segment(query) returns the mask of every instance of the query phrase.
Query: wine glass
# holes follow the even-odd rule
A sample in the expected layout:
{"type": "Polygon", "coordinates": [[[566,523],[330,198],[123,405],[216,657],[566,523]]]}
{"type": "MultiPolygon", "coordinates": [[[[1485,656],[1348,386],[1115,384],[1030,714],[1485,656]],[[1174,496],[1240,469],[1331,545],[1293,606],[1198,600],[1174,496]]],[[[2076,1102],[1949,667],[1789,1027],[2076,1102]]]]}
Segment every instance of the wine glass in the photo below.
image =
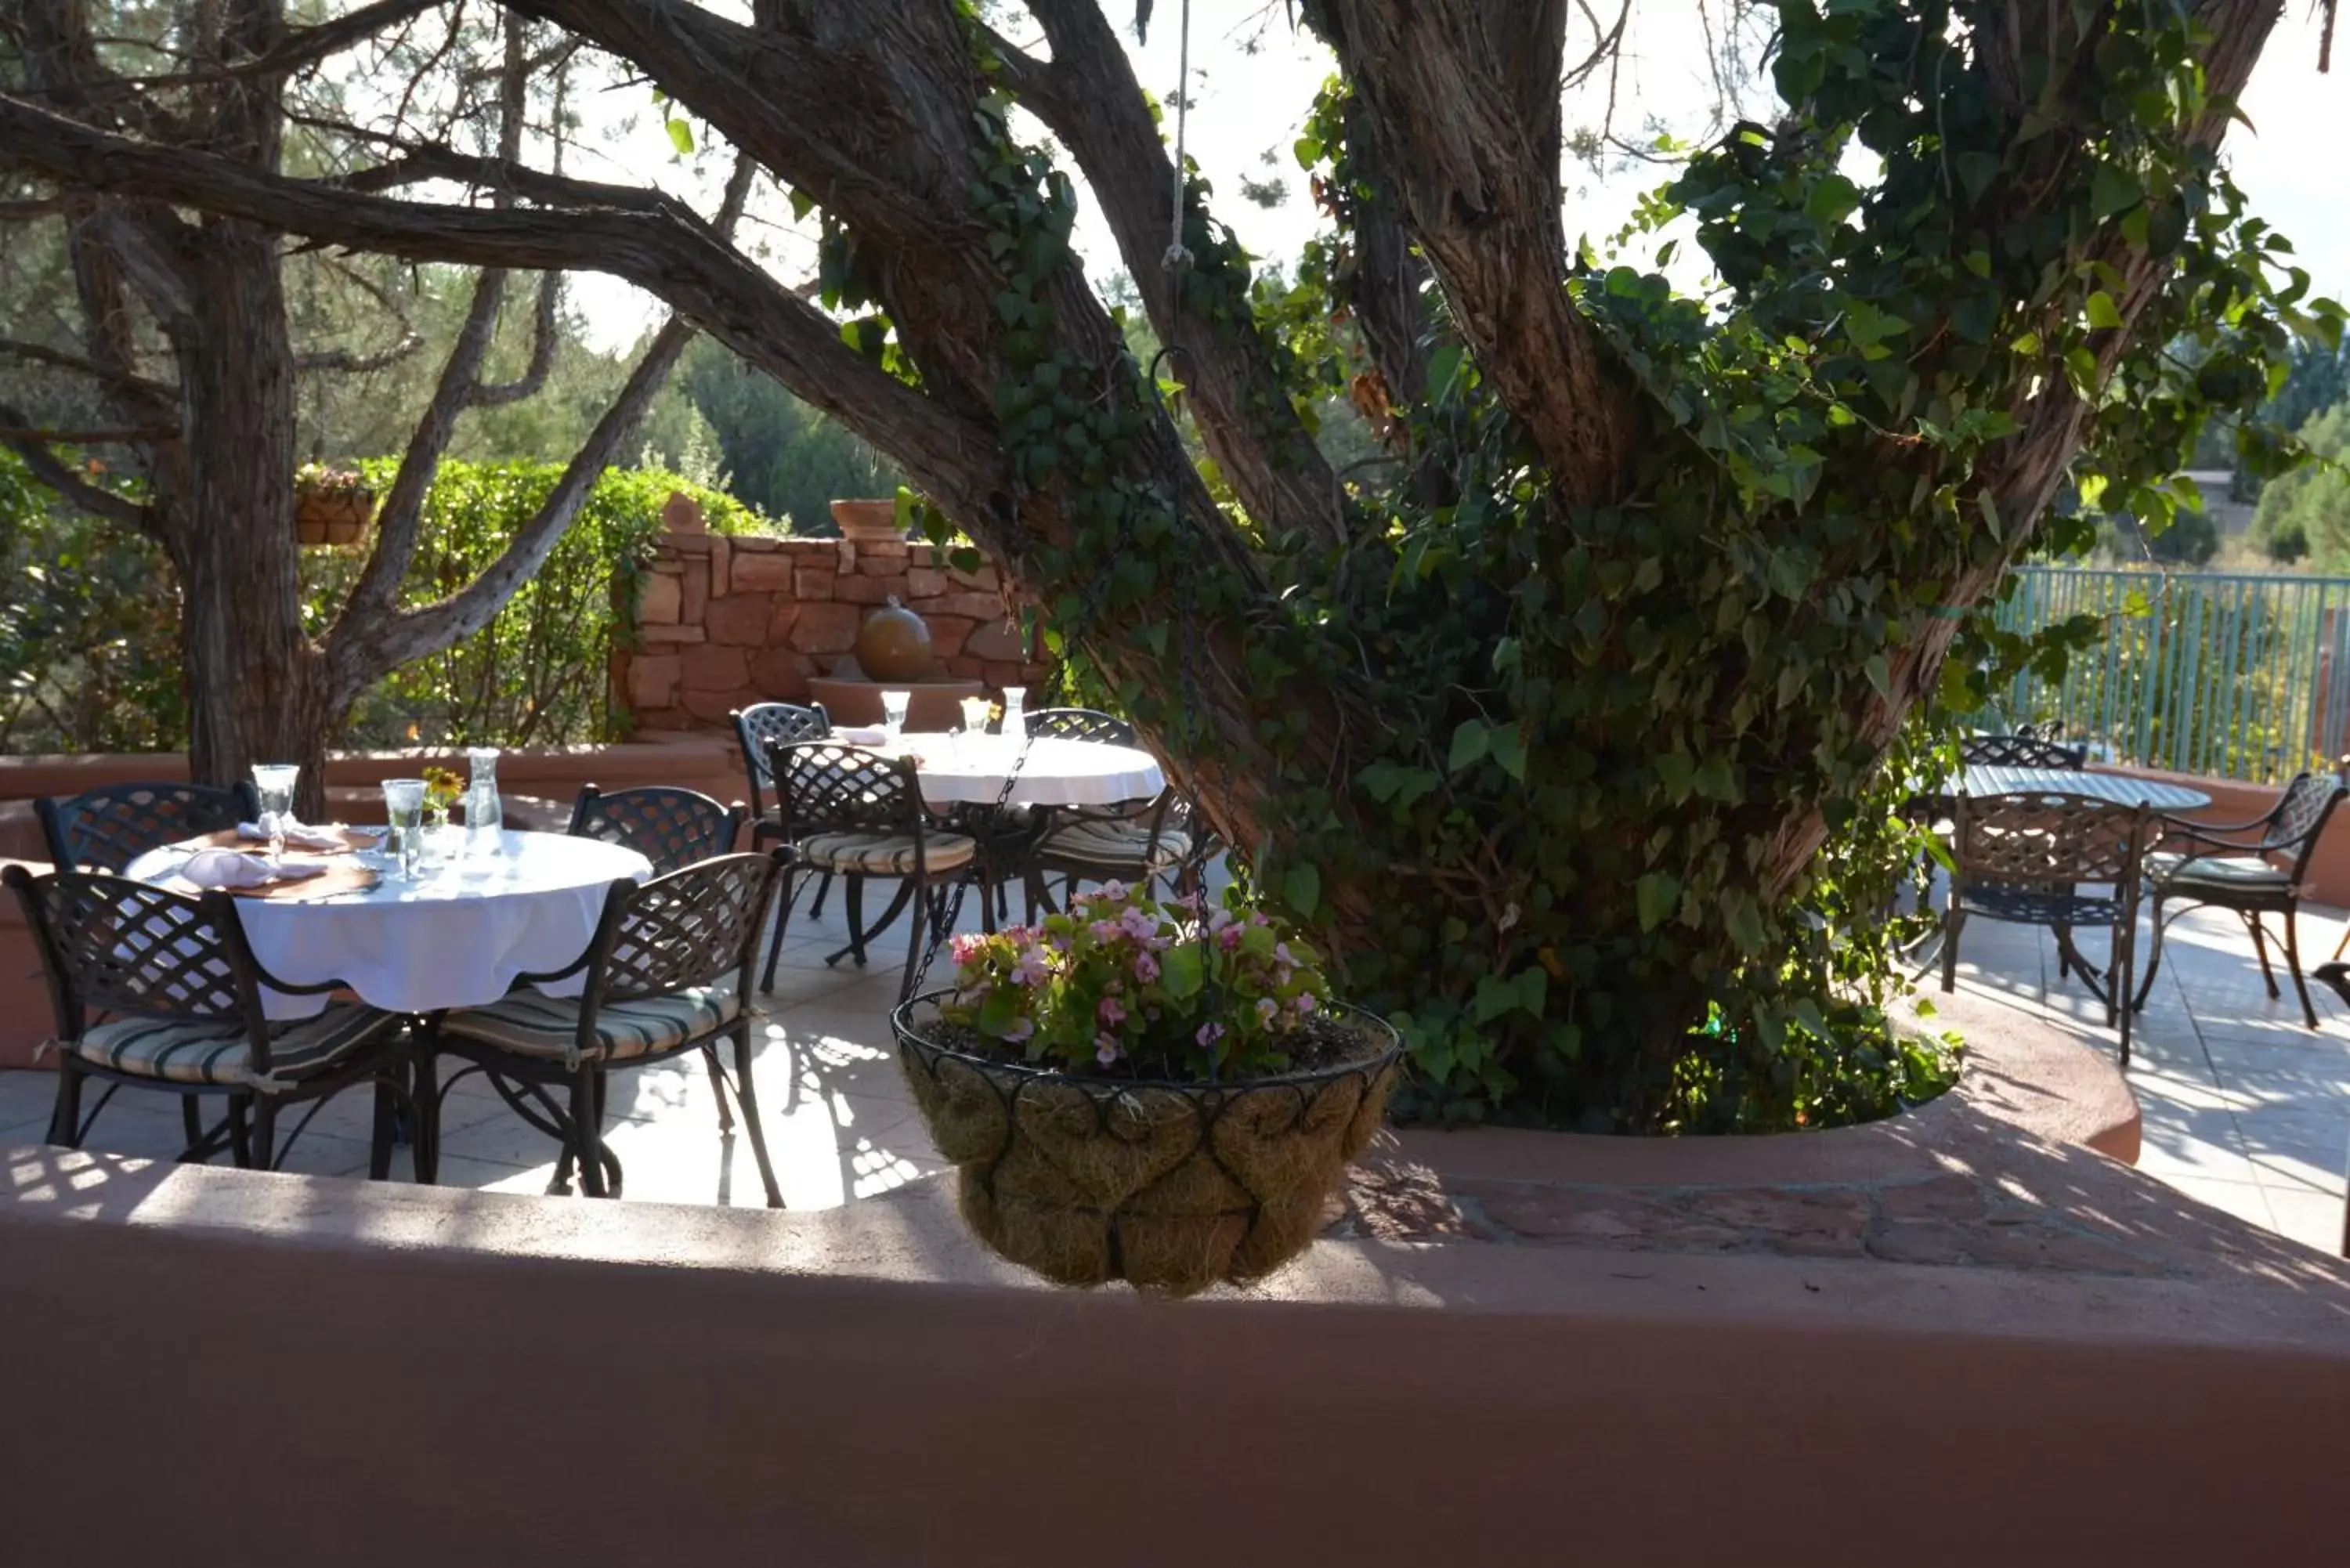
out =
{"type": "Polygon", "coordinates": [[[396,778],[383,780],[382,788],[395,864],[395,874],[402,880],[414,880],[421,857],[423,806],[428,786],[422,778],[396,778]]]}
{"type": "Polygon", "coordinates": [[[881,694],[886,731],[893,742],[899,738],[904,729],[910,703],[910,691],[884,690],[881,694]]]}
{"type": "Polygon", "coordinates": [[[255,764],[251,772],[259,804],[259,828],[267,840],[267,859],[272,866],[281,865],[286,845],[286,830],[292,815],[295,790],[299,772],[298,764],[255,764]]]}
{"type": "Polygon", "coordinates": [[[972,735],[983,735],[986,730],[991,706],[990,701],[983,697],[963,697],[960,701],[965,732],[972,735]]]}

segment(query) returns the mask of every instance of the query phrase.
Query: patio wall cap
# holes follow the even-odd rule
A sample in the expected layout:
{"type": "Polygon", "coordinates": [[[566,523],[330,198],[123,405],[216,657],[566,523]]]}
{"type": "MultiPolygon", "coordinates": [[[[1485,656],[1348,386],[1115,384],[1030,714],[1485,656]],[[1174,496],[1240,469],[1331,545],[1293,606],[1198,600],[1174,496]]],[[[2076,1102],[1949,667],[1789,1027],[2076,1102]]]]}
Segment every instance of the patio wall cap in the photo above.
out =
{"type": "Polygon", "coordinates": [[[1222,1290],[1177,1308],[1116,1289],[1079,1293],[1049,1287],[983,1254],[962,1231],[947,1178],[928,1178],[889,1195],[832,1210],[785,1212],[580,1200],[248,1172],[30,1146],[0,1150],[0,1234],[59,1224],[161,1232],[224,1250],[294,1248],[429,1259],[436,1268],[591,1264],[735,1278],[755,1291],[925,1291],[948,1298],[997,1300],[1017,1311],[1078,1314],[1330,1311],[1450,1312],[1564,1320],[1756,1324],[1889,1334],[1969,1334],[2282,1349],[2350,1362],[2350,1292],[2321,1268],[2300,1279],[2179,1281],[1773,1257],[1645,1254],[1637,1266],[1605,1250],[1320,1241],[1297,1263],[1250,1290],[1222,1290]]]}
{"type": "MultiPolygon", "coordinates": [[[[732,735],[660,732],[621,742],[500,748],[501,785],[518,781],[570,780],[675,782],[683,772],[718,773],[740,770],[732,735]]],[[[100,785],[143,780],[185,780],[189,771],[184,753],[35,754],[0,758],[0,801],[77,794],[100,785]]],[[[327,763],[329,785],[370,784],[431,764],[464,766],[464,747],[390,751],[332,752],[327,763]]]]}

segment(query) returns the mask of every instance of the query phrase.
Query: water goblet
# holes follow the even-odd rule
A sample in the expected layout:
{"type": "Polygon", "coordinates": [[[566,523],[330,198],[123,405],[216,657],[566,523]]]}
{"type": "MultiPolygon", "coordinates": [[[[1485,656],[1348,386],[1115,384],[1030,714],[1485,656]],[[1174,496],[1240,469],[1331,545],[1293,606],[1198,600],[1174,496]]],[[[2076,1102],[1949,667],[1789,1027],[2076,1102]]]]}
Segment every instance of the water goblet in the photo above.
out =
{"type": "Polygon", "coordinates": [[[910,693],[906,691],[885,691],[880,694],[884,713],[884,726],[891,741],[899,740],[904,729],[910,703],[910,693]]]}
{"type": "Polygon", "coordinates": [[[394,858],[395,875],[401,880],[415,880],[421,850],[423,805],[428,787],[425,779],[384,779],[382,785],[390,840],[388,847],[394,858]]]}
{"type": "Polygon", "coordinates": [[[299,771],[299,764],[255,764],[251,771],[259,803],[259,828],[267,840],[267,858],[272,867],[282,863],[286,841],[286,830],[292,815],[295,791],[299,771]]]}
{"type": "Polygon", "coordinates": [[[964,731],[972,736],[985,733],[992,704],[985,697],[964,697],[960,700],[964,731]]]}

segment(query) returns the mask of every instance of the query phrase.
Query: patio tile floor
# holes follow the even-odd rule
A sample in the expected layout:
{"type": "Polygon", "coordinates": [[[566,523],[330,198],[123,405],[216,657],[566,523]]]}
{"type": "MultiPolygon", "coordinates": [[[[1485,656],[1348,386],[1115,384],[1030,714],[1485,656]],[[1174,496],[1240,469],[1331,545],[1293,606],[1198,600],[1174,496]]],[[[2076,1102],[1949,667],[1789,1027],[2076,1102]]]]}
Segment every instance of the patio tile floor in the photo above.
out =
{"type": "MultiPolygon", "coordinates": [[[[2142,1169],[2192,1197],[2330,1253],[2341,1249],[2350,1138],[2350,1012],[2323,986],[2314,990],[2322,1028],[2306,1031],[2289,984],[2281,1001],[2268,999],[2241,924],[2221,912],[2194,911],[2173,925],[2154,992],[2136,1026],[2130,1081],[2144,1108],[2142,1169]]],[[[875,943],[868,970],[822,962],[846,938],[836,898],[821,921],[796,914],[774,992],[761,998],[756,1078],[768,1141],[788,1205],[821,1208],[879,1193],[941,1168],[899,1079],[886,1023],[905,951],[897,930],[875,943]]],[[[699,1058],[616,1078],[608,1138],[626,1166],[628,1200],[756,1205],[763,1199],[746,1139],[719,1137],[712,1088],[699,1058]]],[[[541,1192],[554,1171],[554,1150],[474,1076],[456,1084],[444,1108],[442,1181],[499,1191],[541,1192]]],[[[1960,985],[2092,1026],[2102,1040],[2102,1011],[2076,981],[2059,980],[2053,938],[2041,929],[1974,920],[1963,937],[1960,985]]],[[[309,1174],[365,1175],[369,1112],[363,1096],[329,1106],[295,1145],[288,1168],[309,1174]]],[[[179,1108],[168,1096],[123,1093],[97,1121],[89,1147],[168,1158],[180,1147],[179,1108]]],[[[41,1137],[54,1082],[47,1073],[0,1073],[0,1142],[41,1137]]],[[[2331,953],[2345,925],[2342,912],[2311,908],[2302,917],[2304,958],[2314,965],[2331,953]]],[[[394,1160],[395,1177],[410,1174],[404,1149],[394,1160]]],[[[977,928],[975,902],[962,923],[977,928]]]]}

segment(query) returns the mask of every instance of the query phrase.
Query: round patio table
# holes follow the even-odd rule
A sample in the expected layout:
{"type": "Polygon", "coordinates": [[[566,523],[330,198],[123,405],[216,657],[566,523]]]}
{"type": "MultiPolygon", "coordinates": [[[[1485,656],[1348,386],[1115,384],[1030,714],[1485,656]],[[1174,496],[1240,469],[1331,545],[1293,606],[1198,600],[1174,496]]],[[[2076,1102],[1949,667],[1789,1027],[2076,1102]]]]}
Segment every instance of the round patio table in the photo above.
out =
{"type": "Polygon", "coordinates": [[[2202,810],[2213,804],[2210,795],[2198,790],[2125,774],[1979,764],[1963,770],[1956,780],[1957,792],[1974,796],[2038,793],[2063,793],[2085,795],[2125,805],[2145,805],[2160,815],[2202,810]]]}
{"type": "MultiPolygon", "coordinates": [[[[610,885],[620,878],[646,881],[653,870],[646,857],[621,846],[557,834],[507,831],[497,854],[459,854],[452,847],[410,882],[384,868],[375,888],[312,898],[238,898],[234,901],[246,939],[262,967],[290,984],[338,982],[368,1004],[390,1012],[417,1013],[496,1002],[523,973],[560,970],[578,959],[596,930],[610,885]]],[[[263,1011],[272,1019],[301,1018],[324,1010],[328,994],[292,994],[265,990],[263,1011]]],[[[167,846],[138,857],[126,870],[133,878],[161,882],[173,875],[189,852],[167,846]]],[[[578,995],[584,975],[542,985],[550,995],[578,995]]]]}
{"type": "Polygon", "coordinates": [[[1055,737],[1039,737],[1028,742],[1024,759],[1020,737],[958,733],[907,736],[892,750],[914,759],[925,803],[932,811],[944,812],[957,806],[1107,806],[1156,798],[1165,787],[1164,773],[1150,753],[1136,747],[1055,737]]]}

